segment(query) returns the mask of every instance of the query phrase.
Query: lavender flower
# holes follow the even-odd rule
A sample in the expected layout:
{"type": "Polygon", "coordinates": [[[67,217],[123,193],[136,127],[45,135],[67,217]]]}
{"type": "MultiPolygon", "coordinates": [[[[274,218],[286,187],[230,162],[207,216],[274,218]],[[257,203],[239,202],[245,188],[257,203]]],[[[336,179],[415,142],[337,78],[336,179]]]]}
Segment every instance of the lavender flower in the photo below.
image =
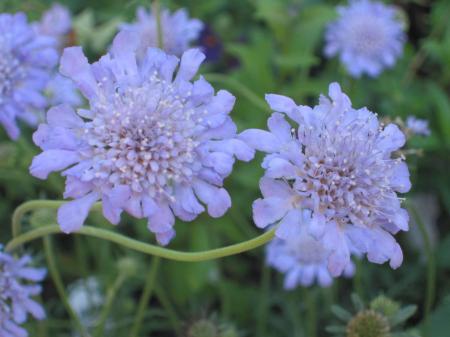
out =
{"type": "Polygon", "coordinates": [[[311,210],[312,216],[309,227],[309,233],[331,250],[328,259],[328,268],[332,276],[340,275],[349,265],[351,253],[361,254],[366,253],[370,262],[381,263],[390,260],[391,267],[396,268],[402,263],[402,250],[392,235],[401,230],[408,230],[408,214],[401,206],[396,192],[406,193],[410,188],[408,168],[401,158],[393,158],[392,154],[404,144],[406,138],[396,125],[380,126],[375,114],[364,108],[352,109],[350,100],[341,90],[337,83],[332,83],[329,89],[330,100],[322,95],[319,104],[313,108],[297,105],[290,98],[272,94],[266,95],[266,100],[275,112],[268,121],[269,131],[253,129],[244,131],[239,138],[254,148],[267,153],[262,165],[265,170],[265,177],[272,179],[261,181],[263,197],[253,203],[253,215],[256,225],[262,228],[278,222],[277,236],[284,237],[282,233],[293,232],[298,220],[295,214],[304,209],[311,210]],[[285,118],[285,114],[299,126],[293,129],[285,118]]]}
{"type": "Polygon", "coordinates": [[[25,256],[19,259],[15,259],[10,255],[0,251],[0,336],[23,337],[27,336],[27,333],[20,325],[26,321],[28,313],[35,318],[40,320],[45,318],[45,312],[41,305],[34,301],[29,297],[38,295],[41,291],[41,287],[35,283],[43,280],[46,273],[45,269],[32,268],[28,266],[31,261],[30,256],[25,256]]]}
{"type": "Polygon", "coordinates": [[[50,76],[49,71],[57,62],[57,54],[54,48],[55,42],[53,38],[37,34],[27,22],[25,14],[20,13],[16,14],[0,14],[0,121],[10,138],[17,139],[21,133],[16,120],[21,119],[32,125],[37,122],[36,111],[46,108],[47,100],[42,94],[50,76]]]}
{"type": "Polygon", "coordinates": [[[233,107],[235,99],[229,92],[221,90],[215,96],[213,87],[202,77],[195,82],[191,82],[205,56],[196,49],[185,51],[181,60],[158,49],[149,48],[143,62],[137,62],[135,51],[140,43],[138,37],[130,32],[121,32],[114,40],[111,52],[90,66],[79,47],[66,48],[61,60],[61,72],[73,79],[90,104],[89,109],[79,109],[76,113],[69,105],[60,105],[49,110],[47,114],[47,124],[41,124],[33,137],[35,143],[43,149],[43,153],[35,157],[30,169],[32,175],[45,180],[50,172],[66,169],[63,174],[67,179],[64,197],[76,199],[59,208],[58,221],[63,231],[69,233],[81,228],[91,206],[98,200],[103,201],[103,215],[114,224],[118,224],[122,210],[138,218],[148,217],[148,228],[155,233],[160,244],[167,244],[175,234],[173,227],[176,216],[185,221],[191,221],[205,210],[199,200],[207,206],[209,214],[214,217],[221,217],[231,205],[231,200],[226,190],[222,187],[223,179],[231,173],[235,156],[241,160],[251,160],[255,151],[236,138],[236,126],[228,115],[233,107]],[[179,66],[175,78],[173,72],[179,66]]]}
{"type": "MultiPolygon", "coordinates": [[[[331,250],[324,246],[323,242],[315,239],[309,232],[309,228],[311,220],[311,211],[306,209],[292,211],[289,216],[292,217],[292,225],[288,232],[278,231],[278,237],[274,238],[267,246],[266,250],[267,256],[267,263],[279,271],[286,274],[284,282],[284,287],[289,290],[299,286],[311,286],[317,280],[320,286],[327,287],[332,284],[332,277],[327,268],[327,260],[331,250]]],[[[271,186],[277,182],[269,178],[263,178],[260,184],[266,197],[270,197],[272,191],[271,186]]],[[[343,274],[348,277],[352,276],[354,272],[354,265],[350,262],[346,267],[343,274]]]]}
{"type": "Polygon", "coordinates": [[[48,10],[44,13],[39,23],[37,23],[36,27],[40,34],[54,37],[59,41],[61,46],[62,46],[64,36],[70,32],[72,28],[72,20],[71,15],[68,9],[60,4],[56,3],[48,10]]]}
{"type": "Polygon", "coordinates": [[[327,27],[325,38],[326,40],[325,53],[327,57],[332,57],[339,54],[340,60],[345,66],[350,75],[354,77],[359,77],[365,73],[372,77],[378,76],[384,68],[388,68],[394,65],[396,60],[402,53],[403,47],[406,37],[404,33],[402,24],[396,17],[397,13],[395,8],[376,1],[364,0],[351,0],[348,7],[339,6],[337,10],[339,14],[339,18],[327,27]]]}
{"type": "Polygon", "coordinates": [[[413,116],[409,116],[406,121],[406,126],[412,134],[417,135],[428,136],[432,133],[431,132],[429,128],[428,121],[424,119],[420,119],[416,118],[413,116]]]}
{"type": "MultiPolygon", "coordinates": [[[[190,44],[198,38],[204,24],[199,19],[190,19],[185,9],[180,9],[171,14],[169,10],[161,10],[161,26],[163,37],[164,50],[169,54],[180,56],[189,48],[190,44]]],[[[158,47],[158,35],[156,18],[153,13],[147,11],[141,7],[136,12],[137,20],[135,23],[122,25],[122,30],[128,31],[132,31],[138,34],[140,39],[139,46],[137,50],[138,57],[144,57],[148,47],[158,47]]]]}

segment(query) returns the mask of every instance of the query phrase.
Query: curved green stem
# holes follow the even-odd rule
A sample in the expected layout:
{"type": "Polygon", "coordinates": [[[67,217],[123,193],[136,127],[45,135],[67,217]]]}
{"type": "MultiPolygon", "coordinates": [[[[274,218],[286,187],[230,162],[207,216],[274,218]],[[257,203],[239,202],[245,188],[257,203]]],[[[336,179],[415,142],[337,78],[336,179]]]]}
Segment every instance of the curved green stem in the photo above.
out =
{"type": "Polygon", "coordinates": [[[226,75],[220,74],[210,73],[212,74],[207,74],[203,75],[208,82],[213,82],[226,85],[234,89],[237,93],[245,98],[256,107],[268,113],[271,113],[271,110],[268,104],[258,95],[246,86],[238,81],[226,75]]]}
{"type": "Polygon", "coordinates": [[[147,276],[144,289],[141,296],[138,308],[132,328],[131,327],[130,337],[138,337],[139,333],[147,306],[153,291],[156,280],[157,273],[160,261],[160,257],[154,257],[152,262],[151,267],[147,276]]]}
{"type": "MultiPolygon", "coordinates": [[[[33,200],[24,203],[18,206],[14,211],[12,218],[12,234],[14,238],[19,235],[22,229],[21,225],[21,221],[24,215],[28,212],[38,209],[44,208],[51,209],[55,209],[59,208],[63,204],[68,201],[56,200],[33,200]]],[[[101,203],[97,203],[90,209],[93,211],[101,209],[101,203]]]]}
{"type": "MultiPolygon", "coordinates": [[[[268,231],[255,238],[236,244],[220,248],[199,252],[181,252],[142,242],[108,230],[88,226],[84,226],[74,234],[77,234],[94,237],[115,243],[122,246],[139,252],[172,260],[188,262],[193,262],[210,260],[238,254],[261,246],[270,241],[273,237],[275,232],[275,228],[268,231]]],[[[58,225],[50,225],[32,230],[17,237],[10,241],[6,246],[5,250],[10,251],[27,242],[52,234],[62,234],[58,225]]]]}
{"type": "Polygon", "coordinates": [[[46,236],[43,238],[45,254],[50,274],[55,285],[57,291],[68,313],[72,320],[75,324],[80,333],[82,337],[87,337],[88,335],[80,320],[78,316],[72,308],[70,304],[60,275],[56,266],[50,237],[46,236]]]}

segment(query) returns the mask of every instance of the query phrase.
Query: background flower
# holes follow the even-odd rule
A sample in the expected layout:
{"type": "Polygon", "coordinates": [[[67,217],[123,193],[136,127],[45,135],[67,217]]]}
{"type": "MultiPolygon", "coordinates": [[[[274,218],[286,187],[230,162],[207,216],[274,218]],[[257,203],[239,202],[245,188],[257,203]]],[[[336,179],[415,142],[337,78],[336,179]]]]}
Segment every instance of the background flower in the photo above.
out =
{"type": "Polygon", "coordinates": [[[406,126],[412,134],[417,135],[426,136],[430,136],[431,132],[429,128],[428,121],[424,119],[419,119],[413,116],[409,116],[406,120],[406,126]]]}
{"type": "Polygon", "coordinates": [[[30,298],[41,293],[41,288],[36,282],[42,281],[46,274],[45,269],[41,269],[30,267],[31,256],[23,256],[19,260],[6,253],[0,251],[0,336],[5,336],[22,337],[28,335],[26,331],[19,326],[27,321],[27,315],[30,314],[35,318],[41,320],[45,318],[45,314],[44,310],[40,304],[30,298]]]}
{"type": "MultiPolygon", "coordinates": [[[[316,240],[309,232],[309,227],[311,220],[311,212],[308,210],[299,211],[291,213],[291,217],[295,217],[296,225],[291,227],[289,232],[278,231],[278,237],[274,238],[267,246],[266,251],[267,264],[285,274],[284,285],[285,289],[293,289],[298,286],[310,286],[316,281],[321,287],[329,287],[332,283],[332,277],[327,268],[328,257],[332,250],[325,246],[322,241],[316,240]]],[[[344,276],[351,277],[354,273],[354,266],[351,261],[347,266],[344,272],[344,276]]]]}
{"type": "MultiPolygon", "coordinates": [[[[188,15],[187,10],[183,9],[178,10],[172,14],[169,10],[165,9],[161,13],[161,25],[163,37],[163,42],[164,50],[169,54],[180,56],[187,50],[192,42],[197,40],[204,24],[198,19],[190,19],[188,15]]],[[[137,50],[137,54],[140,58],[144,56],[148,47],[158,47],[158,42],[157,23],[156,18],[152,12],[148,12],[141,6],[137,11],[137,22],[122,25],[122,30],[127,31],[133,31],[139,35],[139,45],[137,50]]]]}
{"type": "Polygon", "coordinates": [[[347,7],[339,6],[337,10],[339,14],[339,18],[328,25],[325,36],[326,41],[325,52],[325,56],[332,57],[337,54],[351,76],[360,77],[363,73],[373,77],[378,76],[384,68],[392,67],[395,63],[396,59],[401,55],[406,37],[403,30],[403,25],[397,17],[397,10],[392,6],[386,5],[381,2],[366,0],[352,0],[347,7]]]}
{"type": "Polygon", "coordinates": [[[47,124],[41,124],[33,137],[35,143],[43,149],[42,153],[34,158],[29,172],[37,177],[45,180],[50,172],[66,169],[62,174],[67,178],[64,197],[76,199],[60,207],[57,219],[64,233],[75,231],[81,227],[91,206],[98,200],[103,201],[103,214],[111,223],[118,224],[122,210],[138,218],[148,217],[148,229],[155,233],[160,244],[167,244],[175,234],[173,227],[176,216],[189,222],[205,210],[200,201],[207,206],[209,214],[214,217],[221,217],[231,205],[230,196],[222,186],[224,178],[230,174],[236,157],[242,160],[251,160],[254,151],[243,142],[235,138],[236,127],[228,115],[234,104],[234,97],[226,91],[219,91],[216,96],[212,87],[202,76],[195,83],[190,82],[204,58],[203,53],[193,49],[184,53],[180,61],[174,56],[168,55],[158,49],[148,49],[146,56],[141,62],[136,63],[134,49],[139,43],[137,36],[129,32],[122,32],[115,39],[110,53],[101,58],[99,62],[90,65],[79,47],[65,49],[61,62],[61,72],[73,79],[90,104],[89,109],[80,109],[76,112],[67,104],[50,109],[47,115],[47,124]],[[179,64],[179,68],[174,78],[174,70],[179,64]]]}
{"type": "Polygon", "coordinates": [[[50,77],[50,71],[57,61],[57,53],[54,48],[55,40],[51,37],[38,34],[28,23],[24,12],[15,14],[0,14],[0,121],[10,138],[18,139],[20,132],[16,119],[21,119],[32,125],[38,121],[35,112],[45,108],[47,104],[43,91],[50,77]]]}

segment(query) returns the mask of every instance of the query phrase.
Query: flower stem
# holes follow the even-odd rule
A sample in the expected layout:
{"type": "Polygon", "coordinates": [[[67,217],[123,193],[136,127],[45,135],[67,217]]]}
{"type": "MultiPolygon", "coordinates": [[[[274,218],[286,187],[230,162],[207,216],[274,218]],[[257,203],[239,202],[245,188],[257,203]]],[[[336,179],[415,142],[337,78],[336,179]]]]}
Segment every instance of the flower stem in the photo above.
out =
{"type": "Polygon", "coordinates": [[[434,300],[435,294],[436,272],[436,265],[434,253],[426,227],[417,211],[413,205],[409,202],[408,208],[412,214],[418,226],[424,241],[425,252],[427,257],[427,283],[424,310],[425,332],[428,330],[429,322],[429,316],[434,300]]]}
{"type": "Polygon", "coordinates": [[[51,240],[51,238],[47,236],[43,238],[45,254],[50,274],[55,285],[57,291],[68,313],[72,320],[75,324],[80,333],[82,337],[87,337],[88,335],[75,311],[72,308],[69,301],[60,275],[58,271],[54,257],[51,240]]]}
{"type": "MultiPolygon", "coordinates": [[[[262,234],[255,238],[236,244],[220,248],[199,252],[181,252],[145,243],[108,230],[88,226],[84,226],[74,234],[78,234],[98,238],[115,243],[122,246],[139,252],[172,260],[188,262],[207,261],[237,254],[248,251],[263,245],[268,242],[273,238],[275,232],[275,228],[262,234]]],[[[58,225],[50,225],[35,229],[14,238],[7,244],[5,250],[10,251],[27,242],[52,234],[62,234],[58,225]]]]}
{"type": "Polygon", "coordinates": [[[270,307],[269,295],[270,289],[270,269],[266,265],[264,260],[262,267],[262,275],[260,289],[259,310],[258,315],[257,330],[257,336],[262,337],[266,336],[267,326],[267,320],[270,307]]]}
{"type": "Polygon", "coordinates": [[[160,2],[159,0],[155,0],[153,3],[153,11],[155,15],[156,18],[157,30],[158,48],[163,49],[164,49],[163,32],[163,30],[161,22],[161,9],[160,2]]]}
{"type": "Polygon", "coordinates": [[[149,271],[146,279],[145,286],[140,299],[139,305],[132,328],[131,329],[130,337],[138,337],[139,333],[141,327],[145,312],[152,294],[156,281],[157,273],[160,262],[160,257],[154,257],[149,271]]]}
{"type": "Polygon", "coordinates": [[[170,301],[165,293],[163,288],[159,285],[155,285],[155,292],[158,299],[158,300],[164,309],[165,312],[168,316],[168,318],[174,330],[176,336],[180,336],[181,337],[180,320],[174,307],[170,301]]]}
{"type": "MultiPolygon", "coordinates": [[[[12,217],[12,233],[13,237],[17,237],[20,233],[22,229],[21,222],[24,215],[28,212],[35,210],[44,208],[51,209],[55,209],[59,208],[63,204],[68,201],[56,200],[31,200],[33,201],[28,201],[18,206],[15,210],[12,217]]],[[[101,203],[97,203],[92,207],[92,211],[101,209],[101,203]]]]}
{"type": "Polygon", "coordinates": [[[117,293],[125,281],[128,276],[128,273],[119,273],[119,274],[114,282],[107,292],[106,299],[105,303],[99,317],[99,322],[93,334],[94,337],[99,337],[104,336],[104,330],[107,319],[111,310],[117,293]]]}

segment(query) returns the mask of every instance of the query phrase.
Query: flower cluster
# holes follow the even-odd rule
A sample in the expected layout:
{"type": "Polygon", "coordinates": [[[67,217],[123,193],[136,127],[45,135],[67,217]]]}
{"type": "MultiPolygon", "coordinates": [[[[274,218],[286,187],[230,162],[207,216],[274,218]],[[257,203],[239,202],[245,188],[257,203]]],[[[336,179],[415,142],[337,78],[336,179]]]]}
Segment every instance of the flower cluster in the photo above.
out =
{"type": "Polygon", "coordinates": [[[29,172],[34,176],[45,180],[50,172],[66,169],[62,174],[67,178],[64,197],[76,199],[62,206],[58,212],[58,222],[64,232],[73,232],[80,228],[87,217],[90,207],[98,200],[102,200],[104,216],[112,223],[117,224],[123,210],[138,218],[148,217],[148,228],[155,233],[160,244],[167,244],[175,234],[173,227],[176,216],[185,221],[191,221],[205,210],[199,200],[207,205],[209,215],[216,217],[222,216],[232,203],[226,190],[222,187],[223,179],[231,173],[235,158],[246,161],[253,158],[254,150],[236,138],[236,126],[228,115],[233,107],[235,99],[229,92],[221,90],[215,96],[213,87],[202,77],[195,82],[191,82],[205,56],[199,51],[194,49],[185,52],[181,60],[158,49],[149,48],[142,61],[137,61],[135,51],[139,45],[139,38],[133,32],[122,32],[115,38],[110,52],[90,66],[80,47],[66,48],[61,60],[61,73],[72,78],[89,102],[89,109],[80,109],[75,112],[69,105],[61,105],[50,109],[47,114],[47,124],[41,124],[33,136],[34,142],[44,151],[34,158],[29,172]]]}
{"type": "Polygon", "coordinates": [[[35,283],[43,280],[46,274],[45,269],[34,268],[29,266],[31,259],[28,255],[16,260],[10,255],[0,251],[0,336],[23,337],[27,336],[27,333],[20,325],[26,321],[28,313],[37,319],[45,319],[45,313],[41,305],[31,299],[31,296],[37,296],[41,291],[41,287],[35,283]]]}
{"type": "Polygon", "coordinates": [[[326,41],[325,52],[326,56],[331,57],[339,54],[340,60],[345,66],[350,75],[356,77],[360,77],[363,73],[373,77],[378,76],[384,68],[393,66],[397,58],[401,55],[406,37],[405,36],[402,23],[396,18],[397,12],[395,8],[376,1],[366,0],[351,0],[349,6],[345,7],[338,7],[339,18],[328,25],[325,37],[326,41]]]}
{"type": "MultiPolygon", "coordinates": [[[[267,263],[279,271],[285,273],[284,288],[289,290],[299,286],[311,286],[317,280],[320,286],[327,287],[332,284],[332,277],[327,268],[327,260],[331,250],[329,247],[325,247],[322,241],[316,240],[309,232],[309,228],[311,221],[311,210],[297,210],[290,213],[288,217],[292,217],[292,222],[296,224],[290,227],[288,232],[284,231],[279,231],[278,236],[271,241],[267,246],[266,252],[267,256],[267,263]]],[[[272,186],[277,183],[268,178],[261,179],[261,189],[265,198],[270,198],[273,191],[272,186]]],[[[351,277],[354,273],[354,267],[353,263],[349,263],[344,270],[344,276],[351,277]]]]}
{"type": "Polygon", "coordinates": [[[24,13],[16,14],[0,14],[0,121],[10,138],[16,139],[21,135],[16,119],[21,119],[32,125],[37,123],[36,112],[44,109],[47,105],[47,100],[42,93],[50,77],[50,71],[56,64],[58,56],[55,47],[56,43],[55,39],[49,36],[38,34],[28,22],[24,13]]]}
{"type": "Polygon", "coordinates": [[[392,235],[401,230],[408,230],[408,213],[402,208],[396,192],[406,193],[410,188],[408,168],[401,158],[393,158],[393,153],[405,143],[405,136],[396,125],[390,124],[384,127],[380,125],[376,115],[365,108],[359,109],[352,108],[350,100],[341,90],[338,84],[332,83],[329,89],[330,100],[322,95],[319,105],[313,108],[296,105],[290,98],[272,94],[266,96],[266,100],[275,112],[268,121],[269,131],[254,129],[246,130],[238,137],[254,148],[267,153],[262,165],[265,170],[265,178],[261,184],[264,198],[254,201],[253,214],[256,225],[261,228],[278,223],[277,235],[282,239],[295,233],[295,228],[299,226],[298,211],[306,209],[312,211],[308,232],[330,250],[328,257],[328,268],[332,276],[340,275],[349,265],[351,253],[366,254],[370,262],[381,263],[390,260],[391,267],[396,268],[402,263],[402,250],[392,235]],[[293,128],[285,118],[286,116],[299,125],[293,128]]]}
{"type": "MultiPolygon", "coordinates": [[[[190,19],[185,9],[180,9],[172,14],[169,10],[161,10],[161,21],[162,39],[164,50],[169,54],[180,56],[189,48],[190,44],[198,38],[204,24],[199,19],[190,19]]],[[[157,20],[154,13],[148,12],[142,7],[137,9],[137,20],[135,23],[122,25],[122,30],[134,32],[139,35],[139,45],[137,49],[137,54],[139,58],[144,57],[148,47],[158,47],[158,33],[157,20]]]]}

